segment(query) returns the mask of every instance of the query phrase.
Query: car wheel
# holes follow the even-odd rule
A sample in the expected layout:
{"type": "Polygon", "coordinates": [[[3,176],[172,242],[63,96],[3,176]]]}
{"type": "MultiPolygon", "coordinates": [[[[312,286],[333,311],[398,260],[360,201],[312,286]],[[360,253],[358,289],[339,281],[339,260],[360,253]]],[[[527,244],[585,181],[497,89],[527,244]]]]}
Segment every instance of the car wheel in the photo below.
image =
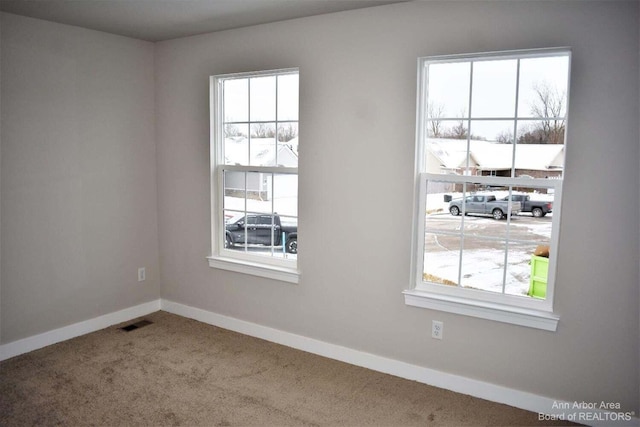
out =
{"type": "Polygon", "coordinates": [[[492,211],[493,218],[497,220],[501,220],[504,216],[504,213],[499,209],[497,208],[492,211]]]}
{"type": "Polygon", "coordinates": [[[285,247],[286,252],[289,253],[293,254],[297,254],[297,237],[294,237],[287,240],[285,247]]]}
{"type": "Polygon", "coordinates": [[[542,209],[538,207],[532,209],[532,215],[537,218],[545,216],[544,215],[544,213],[542,209]]]}
{"type": "Polygon", "coordinates": [[[460,213],[460,211],[458,207],[456,206],[451,206],[449,210],[452,215],[454,216],[458,216],[460,213]]]}

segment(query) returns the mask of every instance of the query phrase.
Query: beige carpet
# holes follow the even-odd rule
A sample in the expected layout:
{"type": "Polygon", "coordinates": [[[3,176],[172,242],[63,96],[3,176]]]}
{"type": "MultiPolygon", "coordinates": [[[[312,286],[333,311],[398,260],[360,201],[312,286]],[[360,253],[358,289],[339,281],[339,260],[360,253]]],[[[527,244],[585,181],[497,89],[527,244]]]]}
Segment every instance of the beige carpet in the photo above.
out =
{"type": "Polygon", "coordinates": [[[113,327],[0,362],[0,426],[42,425],[119,425],[288,426],[323,425],[330,426],[387,426],[538,425],[537,414],[428,386],[328,359],[162,312],[144,317],[154,323],[129,332],[113,327]]]}

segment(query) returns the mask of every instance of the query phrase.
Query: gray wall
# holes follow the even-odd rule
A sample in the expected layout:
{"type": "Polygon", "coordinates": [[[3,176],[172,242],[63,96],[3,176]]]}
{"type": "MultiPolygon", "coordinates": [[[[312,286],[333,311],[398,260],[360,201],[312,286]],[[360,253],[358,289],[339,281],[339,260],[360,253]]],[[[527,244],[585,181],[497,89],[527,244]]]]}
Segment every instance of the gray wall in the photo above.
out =
{"type": "Polygon", "coordinates": [[[626,410],[639,410],[638,369],[639,336],[638,311],[639,206],[637,200],[639,144],[638,115],[638,3],[632,2],[414,2],[264,25],[164,42],[156,44],[156,89],[160,249],[163,298],[321,340],[447,372],[559,399],[620,402],[626,410]],[[573,47],[573,66],[563,211],[558,259],[556,310],[562,318],[556,333],[405,306],[401,291],[408,287],[412,209],[416,87],[416,60],[418,56],[558,46],[573,47]],[[301,280],[298,286],[209,268],[204,257],[210,253],[209,127],[208,75],[289,67],[300,67],[300,251],[301,280]],[[432,318],[444,321],[446,331],[444,341],[431,340],[429,331],[432,318]]]}
{"type": "Polygon", "coordinates": [[[1,206],[1,340],[5,343],[159,298],[159,285],[154,105],[154,44],[123,37],[6,14],[1,15],[1,89],[2,109],[1,206]],[[147,267],[147,281],[137,283],[137,267],[147,267]]]}
{"type": "Polygon", "coordinates": [[[415,364],[559,399],[620,402],[625,410],[639,410],[639,204],[630,194],[638,194],[639,129],[638,4],[634,2],[415,2],[271,24],[165,42],[154,44],[7,14],[1,14],[0,85],[1,114],[0,181],[1,207],[0,342],[5,343],[162,297],[226,315],[415,364]],[[572,95],[558,274],[556,311],[562,316],[557,333],[553,333],[405,306],[400,292],[409,286],[409,271],[417,56],[570,45],[573,49],[572,95]],[[301,67],[300,215],[302,279],[298,286],[209,268],[204,257],[210,253],[209,126],[208,76],[213,74],[290,67],[301,67]],[[445,321],[445,340],[436,342],[428,337],[431,319],[445,321]],[[136,283],[136,269],[147,266],[147,282],[136,283]],[[585,201],[596,199],[606,208],[585,209],[585,201]]]}

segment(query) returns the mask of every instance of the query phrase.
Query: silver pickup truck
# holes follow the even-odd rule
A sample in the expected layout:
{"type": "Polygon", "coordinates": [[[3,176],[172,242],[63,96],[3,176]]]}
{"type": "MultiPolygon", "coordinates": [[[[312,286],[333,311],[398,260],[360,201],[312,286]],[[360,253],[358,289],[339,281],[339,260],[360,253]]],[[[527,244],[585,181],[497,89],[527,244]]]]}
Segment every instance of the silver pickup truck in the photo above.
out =
{"type": "MultiPolygon", "coordinates": [[[[494,195],[485,195],[475,194],[462,199],[458,199],[452,200],[449,204],[449,212],[455,216],[460,215],[463,211],[467,214],[491,215],[494,219],[499,220],[505,218],[509,209],[509,201],[505,200],[497,200],[494,195]],[[463,207],[463,199],[464,201],[464,210],[463,207]]],[[[510,215],[518,214],[521,210],[521,203],[515,201],[511,203],[510,215]]]]}

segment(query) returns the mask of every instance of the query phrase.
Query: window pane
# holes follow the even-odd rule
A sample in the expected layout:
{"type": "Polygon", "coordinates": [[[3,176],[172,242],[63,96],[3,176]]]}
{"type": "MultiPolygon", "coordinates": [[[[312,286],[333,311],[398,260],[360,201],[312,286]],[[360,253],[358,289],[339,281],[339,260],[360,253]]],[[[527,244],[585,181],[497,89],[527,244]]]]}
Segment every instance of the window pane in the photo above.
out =
{"type": "Polygon", "coordinates": [[[425,233],[425,250],[423,262],[423,281],[452,286],[457,286],[458,282],[460,247],[461,237],[432,233],[425,233]]]}
{"type": "Polygon", "coordinates": [[[540,58],[521,59],[520,71],[518,117],[562,117],[566,115],[569,59],[568,55],[540,58]]]}
{"type": "Polygon", "coordinates": [[[246,208],[245,203],[246,191],[245,172],[225,171],[224,174],[224,209],[231,209],[239,211],[244,211],[246,208]]]}
{"type": "Polygon", "coordinates": [[[246,240],[246,226],[245,228],[246,217],[244,212],[224,210],[225,224],[224,249],[233,249],[238,247],[235,245],[243,244],[246,240]]]}
{"type": "Polygon", "coordinates": [[[249,100],[248,79],[230,79],[224,81],[223,92],[223,106],[224,110],[223,119],[224,122],[246,122],[249,118],[249,111],[248,104],[249,100]]]}
{"type": "Polygon", "coordinates": [[[430,119],[426,121],[427,130],[426,128],[428,138],[440,138],[458,140],[466,140],[468,136],[468,120],[461,118],[459,119],[450,120],[440,119],[430,119]]]}
{"type": "Polygon", "coordinates": [[[237,228],[237,222],[242,219],[244,219],[245,213],[244,215],[244,211],[230,210],[224,210],[224,220],[226,225],[230,224],[234,224],[237,228]]]}
{"type": "Polygon", "coordinates": [[[486,117],[515,117],[516,99],[517,60],[492,60],[490,61],[481,61],[473,63],[473,86],[471,116],[473,118],[486,117]]]}
{"type": "Polygon", "coordinates": [[[553,189],[541,188],[536,188],[524,186],[515,186],[510,196],[513,202],[519,202],[522,210],[518,216],[520,220],[517,225],[523,228],[523,234],[520,236],[516,230],[511,230],[511,235],[513,239],[528,240],[538,240],[542,236],[546,239],[550,239],[551,235],[551,218],[553,214],[553,206],[555,199],[553,189]]]}
{"type": "Polygon", "coordinates": [[[473,175],[510,177],[512,175],[513,157],[514,121],[471,121],[471,128],[472,139],[470,142],[470,164],[473,175]]]}
{"type": "Polygon", "coordinates": [[[502,144],[514,143],[514,121],[510,120],[471,120],[471,139],[490,142],[496,142],[502,144]]]}
{"type": "Polygon", "coordinates": [[[272,198],[273,200],[272,173],[251,172],[247,172],[247,200],[247,210],[257,213],[272,213],[273,211],[272,198]]]}
{"type": "Polygon", "coordinates": [[[468,158],[468,153],[467,148],[468,144],[466,139],[428,139],[426,143],[425,156],[425,170],[429,173],[440,174],[469,175],[467,166],[468,158]]]}
{"type": "Polygon", "coordinates": [[[293,74],[281,75],[277,77],[277,82],[278,86],[277,93],[277,117],[278,121],[298,121],[299,97],[299,74],[293,74]]]}
{"type": "Polygon", "coordinates": [[[255,166],[276,166],[276,141],[275,137],[276,133],[275,123],[260,123],[251,125],[250,152],[250,165],[255,166]]]}
{"type": "Polygon", "coordinates": [[[451,209],[456,208],[465,214],[463,225],[463,232],[465,236],[480,237],[505,240],[507,236],[507,215],[510,210],[509,201],[505,199],[509,195],[508,187],[486,186],[488,185],[477,183],[466,183],[466,189],[465,196],[451,201],[450,205],[451,209]]]}
{"type": "Polygon", "coordinates": [[[232,124],[228,125],[225,125],[224,146],[224,158],[225,164],[236,165],[248,165],[249,157],[249,142],[247,137],[249,128],[247,124],[232,124]]]}
{"type": "Polygon", "coordinates": [[[551,121],[523,121],[518,123],[518,130],[516,150],[516,176],[526,175],[539,178],[550,178],[554,179],[561,178],[563,173],[565,151],[563,142],[564,138],[564,124],[551,121]],[[555,144],[557,140],[561,141],[555,144]]]}
{"type": "Polygon", "coordinates": [[[464,236],[463,248],[461,262],[461,285],[467,288],[471,288],[493,292],[502,293],[502,287],[504,276],[505,251],[506,245],[504,242],[484,240],[484,239],[464,236]]]}
{"type": "Polygon", "coordinates": [[[519,121],[518,126],[517,142],[521,144],[564,144],[565,121],[561,119],[548,119],[550,120],[529,121],[519,121]]]}
{"type": "Polygon", "coordinates": [[[250,121],[275,121],[276,117],[276,76],[268,76],[266,77],[258,77],[250,79],[250,121]]]}
{"type": "Polygon", "coordinates": [[[286,124],[280,124],[278,131],[277,156],[276,162],[278,166],[298,168],[298,146],[297,127],[297,123],[284,123],[286,124]],[[294,137],[291,135],[297,135],[294,137]]]}
{"type": "Polygon", "coordinates": [[[293,174],[274,174],[274,185],[273,200],[274,211],[281,215],[297,217],[298,213],[298,176],[293,174]]]}
{"type": "Polygon", "coordinates": [[[428,69],[428,104],[426,113],[428,118],[456,118],[468,116],[469,102],[470,72],[470,62],[460,62],[456,63],[437,63],[427,65],[428,69]]]}
{"type": "Polygon", "coordinates": [[[277,139],[280,144],[284,145],[288,145],[294,152],[297,157],[298,149],[298,122],[278,122],[277,139]]]}
{"type": "Polygon", "coordinates": [[[451,200],[461,197],[460,189],[462,185],[449,182],[439,181],[428,181],[426,199],[425,226],[427,230],[434,231],[459,232],[461,228],[461,217],[455,209],[450,214],[450,204],[451,200]]]}

